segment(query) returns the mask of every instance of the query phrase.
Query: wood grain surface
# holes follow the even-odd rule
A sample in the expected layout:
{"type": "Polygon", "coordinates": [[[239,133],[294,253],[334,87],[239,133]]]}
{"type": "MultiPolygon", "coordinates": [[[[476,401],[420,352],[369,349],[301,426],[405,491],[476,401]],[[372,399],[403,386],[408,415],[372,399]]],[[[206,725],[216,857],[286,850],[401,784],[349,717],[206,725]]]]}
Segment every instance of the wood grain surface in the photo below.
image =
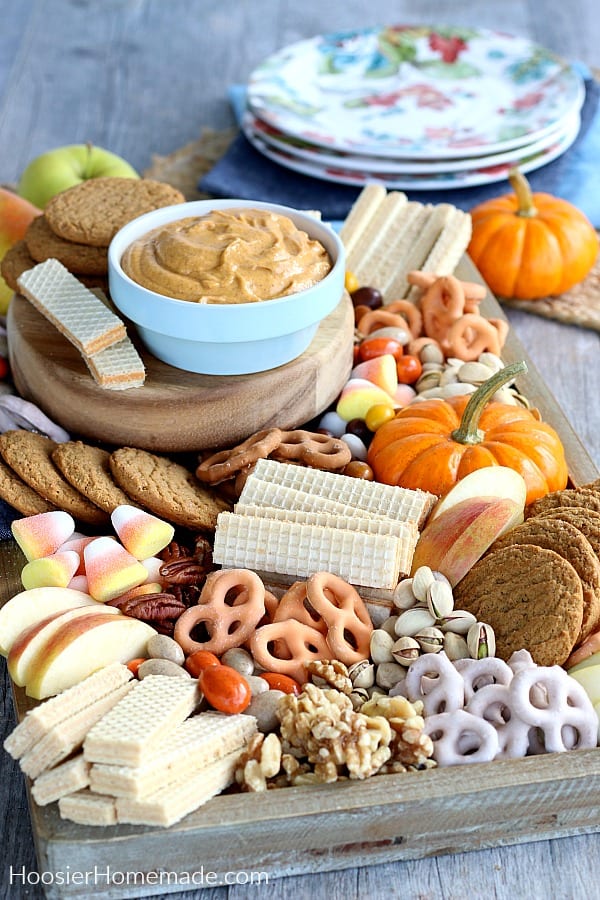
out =
{"type": "MultiPolygon", "coordinates": [[[[121,154],[141,171],[149,165],[153,154],[168,154],[196,138],[204,127],[223,129],[234,124],[226,97],[227,85],[244,80],[263,57],[288,43],[326,31],[392,22],[473,24],[523,34],[569,58],[600,67],[600,20],[596,0],[478,0],[423,0],[417,5],[404,0],[303,0],[302,4],[281,0],[106,0],[2,0],[0,36],[0,182],[13,183],[29,160],[40,152],[69,143],[90,140],[121,154]]],[[[435,822],[447,839],[443,847],[423,845],[421,858],[392,862],[382,855],[379,864],[358,866],[351,850],[343,870],[328,871],[329,852],[347,821],[334,815],[321,834],[323,846],[311,863],[311,872],[257,886],[247,883],[249,872],[236,874],[235,853],[241,846],[239,838],[230,839],[231,884],[204,889],[202,900],[275,900],[279,898],[397,898],[403,900],[453,900],[466,897],[487,897],[502,900],[593,900],[600,897],[597,872],[600,837],[600,820],[591,802],[599,790],[596,775],[581,771],[578,788],[564,784],[560,820],[572,821],[580,815],[584,787],[590,793],[589,819],[572,838],[545,839],[551,813],[541,817],[526,843],[505,847],[503,839],[482,840],[474,852],[454,852],[453,820],[435,822]]],[[[506,311],[515,332],[592,459],[600,466],[600,335],[596,332],[541,319],[518,310],[506,311]]],[[[0,856],[0,899],[43,898],[43,889],[34,883],[37,865],[23,780],[16,764],[5,754],[1,755],[0,812],[3,829],[0,856]]],[[[0,569],[5,590],[17,581],[21,562],[15,554],[1,554],[0,569]]],[[[2,737],[14,726],[12,699],[5,675],[0,702],[2,737]]],[[[517,796],[511,821],[504,826],[504,840],[514,837],[531,798],[517,796]]],[[[464,771],[477,791],[488,785],[484,772],[464,771]]],[[[182,887],[177,900],[199,898],[199,887],[182,887]]],[[[409,803],[403,814],[408,821],[420,817],[420,808],[409,803]]],[[[164,890],[147,887],[140,894],[164,896],[164,890]]],[[[284,851],[293,872],[294,846],[284,851]]],[[[496,803],[492,784],[489,806],[493,817],[496,803]]],[[[243,849],[252,866],[252,846],[243,849]]],[[[78,896],[90,896],[83,885],[78,896]]],[[[457,793],[456,809],[464,808],[457,793]]],[[[116,885],[112,896],[123,896],[116,885]]]]}
{"type": "Polygon", "coordinates": [[[11,367],[16,386],[22,396],[38,405],[69,432],[107,444],[133,446],[153,451],[182,452],[233,445],[253,433],[275,424],[287,428],[294,428],[312,419],[337,397],[348,377],[352,364],[354,317],[350,298],[346,293],[337,307],[321,324],[310,346],[300,357],[276,369],[247,376],[208,376],[186,372],[163,363],[138,346],[147,371],[145,385],[123,391],[106,391],[95,383],[76,348],[65,338],[23,297],[16,297],[9,309],[8,326],[11,367]]]}

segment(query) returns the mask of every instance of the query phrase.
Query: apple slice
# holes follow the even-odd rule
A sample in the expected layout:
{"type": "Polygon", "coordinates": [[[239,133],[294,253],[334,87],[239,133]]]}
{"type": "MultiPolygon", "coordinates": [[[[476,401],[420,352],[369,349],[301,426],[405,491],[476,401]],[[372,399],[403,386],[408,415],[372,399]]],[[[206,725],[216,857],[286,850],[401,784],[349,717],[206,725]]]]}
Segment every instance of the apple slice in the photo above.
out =
{"type": "Polygon", "coordinates": [[[93,606],[84,606],[53,614],[21,632],[13,643],[7,658],[8,671],[14,683],[22,687],[27,682],[29,666],[38,649],[42,645],[67,622],[71,621],[76,618],[83,618],[100,614],[111,615],[120,614],[116,608],[97,603],[93,606]]]}
{"type": "Polygon", "coordinates": [[[588,695],[592,703],[596,707],[600,702],[600,665],[594,665],[585,667],[575,671],[571,670],[568,674],[576,680],[584,689],[588,695]]]}
{"type": "Polygon", "coordinates": [[[96,601],[87,593],[69,588],[49,587],[40,587],[34,589],[22,591],[10,599],[0,610],[0,654],[6,657],[19,633],[55,612],[61,612],[75,607],[96,605],[96,601]]]}
{"type": "Polygon", "coordinates": [[[455,504],[441,513],[432,521],[427,523],[420,536],[413,557],[412,572],[425,565],[444,574],[453,586],[457,584],[497,538],[511,528],[523,521],[523,506],[510,498],[487,497],[468,498],[455,504]]]}
{"type": "Polygon", "coordinates": [[[147,656],[147,642],[156,632],[153,628],[140,620],[121,615],[114,616],[103,614],[68,621],[41,645],[30,661],[28,669],[29,675],[26,684],[26,695],[36,699],[43,699],[57,694],[78,683],[98,669],[115,662],[125,663],[133,659],[147,656]]]}
{"type": "Polygon", "coordinates": [[[505,466],[488,466],[473,471],[459,480],[454,487],[440,499],[429,515],[428,522],[433,521],[437,516],[457,503],[471,498],[488,497],[508,498],[525,507],[527,489],[525,480],[516,470],[505,466]]]}

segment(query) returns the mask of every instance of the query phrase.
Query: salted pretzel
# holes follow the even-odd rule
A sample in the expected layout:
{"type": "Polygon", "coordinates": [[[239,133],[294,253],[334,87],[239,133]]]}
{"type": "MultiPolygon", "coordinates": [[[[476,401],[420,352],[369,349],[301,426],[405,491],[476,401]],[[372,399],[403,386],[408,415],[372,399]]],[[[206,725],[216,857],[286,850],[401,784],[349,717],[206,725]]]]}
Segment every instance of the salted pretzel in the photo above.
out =
{"type": "Polygon", "coordinates": [[[257,432],[235,447],[219,451],[202,460],[196,469],[196,477],[201,481],[212,484],[216,484],[236,476],[251,466],[260,458],[265,458],[281,443],[282,433],[278,427],[257,432]]]}
{"type": "MultiPolygon", "coordinates": [[[[432,273],[413,270],[407,274],[407,279],[408,283],[425,291],[429,289],[439,278],[444,277],[432,273]]],[[[460,280],[460,284],[464,293],[465,301],[479,302],[485,298],[486,294],[486,290],[485,286],[479,283],[460,280]]]]}
{"type": "Polygon", "coordinates": [[[307,595],[307,584],[303,581],[297,581],[284,593],[279,602],[272,621],[277,622],[294,619],[317,630],[323,635],[327,634],[328,626],[323,618],[311,605],[307,595]]]}
{"type": "Polygon", "coordinates": [[[405,318],[408,324],[411,334],[415,337],[421,334],[423,325],[423,319],[422,314],[418,306],[409,300],[398,299],[386,305],[385,309],[390,312],[399,314],[405,318]]]}
{"type": "Polygon", "coordinates": [[[424,733],[429,735],[434,745],[433,757],[440,766],[445,766],[492,761],[498,753],[499,743],[497,731],[489,722],[462,709],[458,709],[453,711],[430,715],[425,718],[424,733]]]}
{"type": "Polygon", "coordinates": [[[349,665],[369,657],[370,643],[373,626],[367,609],[357,590],[337,575],[326,572],[319,572],[311,576],[307,582],[307,599],[315,611],[321,615],[327,626],[327,642],[335,659],[349,665]]]}
{"type": "Polygon", "coordinates": [[[265,588],[259,576],[247,569],[226,569],[213,572],[208,575],[197,605],[190,607],[176,620],[174,638],[181,646],[185,653],[189,654],[201,649],[210,651],[219,656],[229,649],[241,646],[250,636],[265,613],[265,588]],[[209,635],[208,641],[196,641],[192,636],[193,630],[203,623],[209,635]],[[226,601],[232,591],[233,595],[230,604],[226,601]]]}
{"type": "Polygon", "coordinates": [[[413,333],[405,316],[397,312],[392,312],[387,309],[371,310],[360,317],[357,327],[361,334],[365,337],[377,329],[384,327],[399,327],[408,332],[411,337],[417,337],[413,333]]]}
{"type": "Polygon", "coordinates": [[[468,312],[452,323],[448,329],[442,344],[450,355],[465,361],[477,360],[480,355],[485,351],[500,355],[502,349],[499,332],[495,326],[483,316],[468,312]]]}
{"type": "Polygon", "coordinates": [[[299,461],[309,467],[331,471],[342,468],[351,461],[352,455],[349,447],[344,441],[324,434],[299,429],[281,432],[281,439],[279,444],[271,455],[272,459],[288,462],[293,461],[299,461]]]}
{"type": "Polygon", "coordinates": [[[306,682],[308,677],[305,665],[312,660],[328,660],[332,655],[324,635],[315,629],[294,619],[289,619],[262,626],[255,630],[249,642],[250,651],[256,663],[267,671],[288,675],[300,683],[306,682]]]}
{"type": "Polygon", "coordinates": [[[434,338],[442,343],[446,338],[450,326],[464,315],[465,294],[460,281],[452,276],[437,278],[425,292],[421,298],[420,305],[423,321],[423,329],[426,335],[434,338]]]}

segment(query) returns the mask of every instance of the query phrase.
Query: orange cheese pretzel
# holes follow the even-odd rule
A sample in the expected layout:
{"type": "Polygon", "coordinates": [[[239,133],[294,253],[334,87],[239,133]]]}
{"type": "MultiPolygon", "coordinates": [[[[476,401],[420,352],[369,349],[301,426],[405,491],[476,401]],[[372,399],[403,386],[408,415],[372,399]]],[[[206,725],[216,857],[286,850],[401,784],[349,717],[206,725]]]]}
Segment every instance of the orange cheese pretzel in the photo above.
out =
{"type": "Polygon", "coordinates": [[[265,587],[259,576],[250,570],[242,569],[217,570],[208,575],[197,605],[190,607],[175,622],[174,637],[187,655],[201,649],[210,651],[218,656],[223,654],[226,650],[241,646],[251,635],[265,613],[265,587]],[[197,641],[192,636],[193,630],[203,623],[209,635],[208,641],[197,641]],[[227,595],[235,591],[231,604],[227,602],[227,595]]]}
{"type": "Polygon", "coordinates": [[[290,676],[300,683],[307,682],[306,663],[312,660],[325,660],[331,658],[331,652],[324,636],[314,628],[293,619],[283,620],[257,628],[250,640],[250,650],[255,661],[265,670],[290,676]]]}
{"type": "Polygon", "coordinates": [[[307,584],[307,598],[314,610],[322,616],[328,627],[327,634],[327,642],[335,659],[349,665],[369,657],[370,639],[373,627],[369,614],[363,601],[356,589],[338,576],[327,572],[319,572],[309,578],[307,584]]]}

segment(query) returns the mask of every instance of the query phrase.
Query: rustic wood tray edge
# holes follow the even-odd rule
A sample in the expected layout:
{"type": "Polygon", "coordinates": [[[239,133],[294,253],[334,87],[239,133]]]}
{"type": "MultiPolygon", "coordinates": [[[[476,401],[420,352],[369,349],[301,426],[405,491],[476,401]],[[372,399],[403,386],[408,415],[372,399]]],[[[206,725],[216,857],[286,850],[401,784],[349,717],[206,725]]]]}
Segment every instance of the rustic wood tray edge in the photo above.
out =
{"type": "MultiPolygon", "coordinates": [[[[182,890],[182,881],[169,880],[168,873],[216,873],[210,884],[193,883],[194,889],[226,883],[231,871],[265,873],[271,878],[473,850],[600,830],[600,751],[592,750],[444,769],[308,788],[292,788],[263,795],[227,795],[216,798],[169,830],[125,826],[97,829],[61,821],[55,804],[41,809],[28,796],[40,872],[99,872],[99,878],[86,884],[86,896],[131,898],[155,893],[157,883],[163,893],[182,890]],[[131,883],[110,883],[104,875],[109,871],[119,876],[134,873],[131,883]]],[[[580,484],[598,477],[598,470],[511,330],[503,355],[507,362],[525,358],[530,372],[519,382],[524,393],[560,433],[566,451],[572,483],[580,484]]],[[[2,592],[3,601],[18,590],[21,559],[16,545],[2,545],[2,568],[7,575],[2,592]]],[[[49,899],[81,896],[80,885],[51,883],[45,891],[49,899]]],[[[466,257],[457,271],[462,278],[482,281],[473,265],[466,257]]],[[[487,316],[504,316],[495,299],[489,294],[481,309],[487,316]]],[[[29,706],[22,691],[12,691],[18,717],[22,717],[29,706]]]]}

